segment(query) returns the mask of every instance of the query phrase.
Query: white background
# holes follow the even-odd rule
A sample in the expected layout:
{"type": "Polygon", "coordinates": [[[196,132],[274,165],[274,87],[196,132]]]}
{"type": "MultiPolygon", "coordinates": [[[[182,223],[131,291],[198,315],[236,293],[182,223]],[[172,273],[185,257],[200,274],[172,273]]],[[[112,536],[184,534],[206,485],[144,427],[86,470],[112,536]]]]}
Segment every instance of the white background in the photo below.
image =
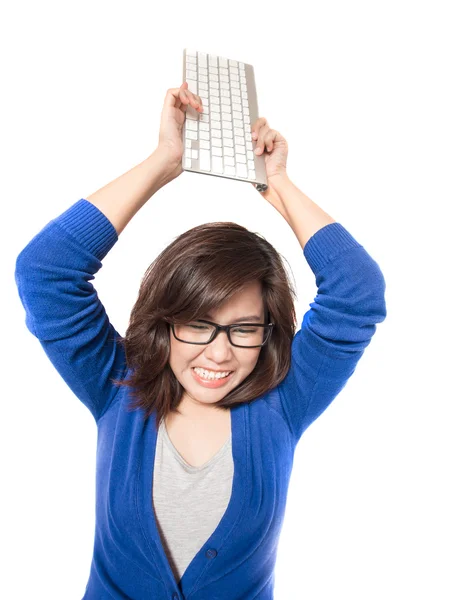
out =
{"type": "MultiPolygon", "coordinates": [[[[80,600],[87,584],[93,548],[96,439],[96,422],[51,365],[37,339],[25,327],[25,313],[14,282],[15,259],[21,250],[50,220],[145,159],[157,146],[162,105],[168,88],[181,86],[183,48],[192,48],[254,65],[260,112],[289,142],[288,174],[297,186],[350,232],[379,264],[386,279],[387,314],[344,390],[298,442],[276,569],[275,600],[350,600],[449,599],[450,549],[448,341],[449,287],[448,215],[449,187],[449,24],[445,2],[356,1],[211,3],[91,2],[21,2],[2,10],[1,27],[2,72],[1,119],[2,236],[3,328],[3,384],[0,447],[2,482],[1,509],[2,597],[12,599],[80,600]]],[[[199,223],[232,220],[264,235],[288,261],[296,283],[298,325],[316,294],[315,280],[295,235],[283,218],[250,184],[186,172],[155,194],[130,222],[105,260],[93,282],[115,328],[124,335],[144,270],[177,235],[199,223]]]]}

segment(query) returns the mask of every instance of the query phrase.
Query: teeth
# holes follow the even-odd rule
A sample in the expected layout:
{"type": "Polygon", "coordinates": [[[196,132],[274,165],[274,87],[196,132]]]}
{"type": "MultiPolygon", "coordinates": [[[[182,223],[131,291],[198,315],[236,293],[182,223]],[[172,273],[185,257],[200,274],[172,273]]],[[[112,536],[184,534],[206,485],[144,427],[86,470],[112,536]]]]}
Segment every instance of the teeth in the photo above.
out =
{"type": "Polygon", "coordinates": [[[194,369],[202,378],[207,379],[218,379],[226,377],[232,371],[216,373],[199,368],[194,368],[194,369]]]}

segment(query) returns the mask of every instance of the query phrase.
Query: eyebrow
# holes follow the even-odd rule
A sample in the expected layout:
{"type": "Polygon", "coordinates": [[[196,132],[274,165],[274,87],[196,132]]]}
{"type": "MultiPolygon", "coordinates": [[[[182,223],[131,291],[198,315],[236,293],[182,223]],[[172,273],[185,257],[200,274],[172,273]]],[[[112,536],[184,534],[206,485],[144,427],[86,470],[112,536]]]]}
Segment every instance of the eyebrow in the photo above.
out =
{"type": "MultiPolygon", "coordinates": [[[[243,316],[231,322],[236,323],[247,322],[254,321],[259,322],[261,321],[261,317],[257,315],[252,315],[248,316],[243,316]]],[[[209,313],[204,316],[208,319],[212,319],[213,318],[209,313]]]]}

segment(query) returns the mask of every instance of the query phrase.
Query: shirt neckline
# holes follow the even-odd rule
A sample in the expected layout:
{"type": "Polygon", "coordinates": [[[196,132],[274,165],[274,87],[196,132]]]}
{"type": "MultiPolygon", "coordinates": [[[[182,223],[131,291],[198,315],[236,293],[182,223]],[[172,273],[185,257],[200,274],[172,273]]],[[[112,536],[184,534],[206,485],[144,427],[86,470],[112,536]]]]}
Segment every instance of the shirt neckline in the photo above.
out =
{"type": "Polygon", "coordinates": [[[187,471],[191,473],[198,473],[213,466],[220,458],[231,443],[232,432],[226,441],[208,461],[199,466],[192,465],[187,462],[177,449],[170,438],[165,423],[165,419],[163,419],[161,423],[161,433],[173,454],[177,460],[183,467],[187,471]]]}

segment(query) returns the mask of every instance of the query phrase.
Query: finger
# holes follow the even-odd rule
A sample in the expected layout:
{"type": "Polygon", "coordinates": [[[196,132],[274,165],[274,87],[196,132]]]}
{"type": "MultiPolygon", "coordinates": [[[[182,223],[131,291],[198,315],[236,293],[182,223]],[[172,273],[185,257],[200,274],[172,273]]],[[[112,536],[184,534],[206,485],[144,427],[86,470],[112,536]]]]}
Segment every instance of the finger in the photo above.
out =
{"type": "Polygon", "coordinates": [[[203,110],[203,106],[200,97],[187,90],[183,91],[180,91],[180,98],[184,104],[188,105],[189,104],[190,104],[199,110],[203,110]]]}
{"type": "Polygon", "coordinates": [[[252,129],[252,139],[256,140],[257,138],[258,140],[259,133],[261,128],[267,125],[268,127],[267,119],[263,117],[259,117],[253,124],[252,129]]]}
{"type": "Polygon", "coordinates": [[[273,150],[274,146],[274,142],[278,141],[277,140],[278,132],[272,129],[266,134],[265,139],[265,144],[267,148],[267,151],[270,152],[273,150]]]}
{"type": "Polygon", "coordinates": [[[267,134],[271,131],[268,126],[267,124],[266,126],[262,127],[257,134],[257,138],[255,141],[257,142],[255,148],[255,154],[262,154],[264,150],[266,142],[267,134]]]}
{"type": "Polygon", "coordinates": [[[195,105],[197,109],[203,111],[203,106],[201,98],[198,96],[193,94],[188,88],[188,82],[183,82],[180,88],[172,88],[167,91],[166,97],[166,101],[170,107],[182,108],[185,113],[188,104],[195,105]]]}
{"type": "Polygon", "coordinates": [[[181,90],[188,86],[185,81],[180,88],[172,88],[168,89],[165,100],[165,104],[170,107],[180,108],[183,104],[181,97],[181,90]]]}
{"type": "Polygon", "coordinates": [[[196,108],[200,111],[204,110],[203,109],[201,98],[187,89],[187,84],[185,81],[182,85],[186,84],[186,87],[180,87],[180,98],[185,105],[190,104],[196,108]]]}

